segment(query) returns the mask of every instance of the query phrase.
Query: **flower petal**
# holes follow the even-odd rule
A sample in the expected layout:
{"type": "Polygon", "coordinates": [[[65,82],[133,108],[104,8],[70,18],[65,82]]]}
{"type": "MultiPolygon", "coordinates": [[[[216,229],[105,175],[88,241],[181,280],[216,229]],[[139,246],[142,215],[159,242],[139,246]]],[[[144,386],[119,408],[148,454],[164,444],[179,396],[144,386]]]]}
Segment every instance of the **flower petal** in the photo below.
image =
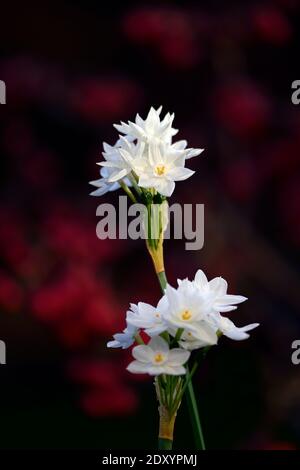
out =
{"type": "Polygon", "coordinates": [[[197,285],[198,284],[200,288],[206,287],[208,283],[207,277],[203,271],[199,269],[196,273],[195,277],[195,281],[197,285]]]}
{"type": "Polygon", "coordinates": [[[135,360],[136,361],[132,361],[127,367],[127,370],[132,373],[136,374],[141,373],[148,373],[149,366],[140,362],[135,360]]]}
{"type": "Polygon", "coordinates": [[[144,363],[150,363],[153,355],[153,351],[151,349],[148,345],[137,345],[139,346],[135,346],[132,351],[132,356],[137,360],[144,363]]]}
{"type": "Polygon", "coordinates": [[[168,365],[176,366],[180,366],[186,363],[190,356],[190,352],[179,348],[175,348],[175,349],[170,350],[168,358],[168,365]]]}
{"type": "Polygon", "coordinates": [[[156,352],[157,351],[161,352],[166,353],[169,351],[169,347],[167,342],[162,338],[159,336],[155,336],[157,337],[153,337],[148,344],[149,348],[156,352]]]}
{"type": "Polygon", "coordinates": [[[196,172],[187,168],[181,167],[174,167],[168,171],[167,177],[173,180],[174,181],[181,181],[185,180],[193,175],[196,172]]]}

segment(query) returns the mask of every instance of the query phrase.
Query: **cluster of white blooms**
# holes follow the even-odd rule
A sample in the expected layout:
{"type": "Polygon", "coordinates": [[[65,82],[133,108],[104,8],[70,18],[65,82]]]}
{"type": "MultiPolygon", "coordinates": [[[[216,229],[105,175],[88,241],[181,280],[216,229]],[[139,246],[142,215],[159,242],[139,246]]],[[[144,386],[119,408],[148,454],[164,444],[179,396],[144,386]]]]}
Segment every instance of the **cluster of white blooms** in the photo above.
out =
{"type": "Polygon", "coordinates": [[[217,344],[219,336],[224,335],[234,340],[242,340],[250,337],[247,332],[258,326],[257,323],[237,328],[232,321],[220,314],[237,309],[236,305],[246,300],[243,296],[227,294],[227,282],[221,277],[217,277],[209,281],[203,271],[198,270],[193,281],[187,279],[179,280],[177,289],[167,285],[165,292],[156,307],[142,302],[131,305],[126,317],[127,328],[120,334],[114,335],[114,341],[108,342],[108,347],[116,347],[127,348],[134,344],[136,336],[140,331],[144,331],[151,339],[147,345],[134,346],[132,353],[135,360],[128,367],[129,371],[135,373],[147,373],[151,375],[167,374],[172,375],[181,375],[185,373],[184,365],[190,356],[190,351],[217,344]],[[171,338],[170,344],[178,343],[176,348],[172,349],[167,341],[167,337],[171,338]]]}
{"type": "Polygon", "coordinates": [[[110,191],[120,188],[120,183],[124,183],[130,186],[134,178],[139,187],[147,189],[152,188],[163,196],[169,197],[173,193],[176,181],[184,180],[193,175],[193,171],[185,167],[185,160],[198,155],[204,150],[187,148],[187,142],[183,139],[172,144],[172,138],[178,131],[172,127],[174,114],[167,113],[164,118],[160,120],[161,107],[156,110],[152,107],[144,121],[137,113],[135,122],[128,121],[128,125],[122,121],[120,125],[113,125],[120,133],[119,138],[114,146],[104,143],[103,161],[98,164],[102,167],[100,171],[101,178],[89,183],[98,188],[90,194],[100,196],[110,191]]]}

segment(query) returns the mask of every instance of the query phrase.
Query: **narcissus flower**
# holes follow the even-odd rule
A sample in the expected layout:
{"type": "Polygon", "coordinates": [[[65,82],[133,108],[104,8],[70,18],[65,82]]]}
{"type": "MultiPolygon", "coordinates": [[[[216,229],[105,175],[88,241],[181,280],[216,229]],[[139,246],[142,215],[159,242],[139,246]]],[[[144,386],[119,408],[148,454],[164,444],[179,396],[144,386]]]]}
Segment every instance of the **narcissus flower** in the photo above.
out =
{"type": "Polygon", "coordinates": [[[131,163],[123,157],[123,152],[126,154],[130,154],[132,159],[135,159],[143,153],[145,145],[141,142],[136,145],[128,139],[121,136],[113,148],[107,144],[104,144],[105,153],[104,151],[103,154],[105,161],[98,163],[100,166],[105,167],[110,170],[110,175],[108,181],[111,183],[122,180],[131,173],[132,169],[131,163]]]}
{"type": "Polygon", "coordinates": [[[232,321],[225,317],[220,316],[219,321],[219,329],[225,336],[229,338],[237,341],[246,339],[250,336],[247,332],[259,326],[259,323],[255,323],[247,325],[243,327],[236,327],[232,321]]]}
{"type": "Polygon", "coordinates": [[[221,315],[221,313],[236,309],[236,305],[248,299],[244,296],[227,294],[228,283],[221,277],[217,277],[209,281],[203,271],[198,270],[193,281],[187,279],[179,280],[177,289],[167,284],[165,293],[159,301],[156,307],[146,303],[131,304],[126,316],[127,328],[122,335],[115,335],[114,347],[128,347],[134,342],[132,334],[128,339],[127,329],[131,328],[135,335],[138,329],[145,332],[150,338],[165,333],[176,339],[175,344],[186,350],[190,351],[208,346],[216,345],[220,336],[224,335],[233,340],[243,340],[249,337],[248,331],[255,328],[260,324],[254,323],[238,328],[232,321],[221,315]]]}
{"type": "Polygon", "coordinates": [[[131,172],[131,169],[123,158],[120,153],[120,149],[130,149],[132,155],[133,155],[135,146],[127,139],[123,138],[119,138],[113,147],[112,146],[104,142],[103,145],[104,152],[102,154],[105,160],[97,164],[101,166],[100,174],[101,178],[89,183],[99,189],[92,192],[91,195],[100,196],[110,191],[114,191],[120,188],[119,181],[125,178],[125,183],[129,186],[131,185],[130,181],[125,176],[131,172]]]}
{"type": "Polygon", "coordinates": [[[164,310],[167,306],[167,300],[165,296],[158,302],[158,304],[156,308],[148,304],[140,301],[137,305],[133,304],[130,305],[130,309],[127,313],[126,321],[128,325],[131,325],[137,328],[143,329],[150,336],[155,336],[161,333],[166,330],[166,325],[162,319],[164,310]]]}
{"type": "Polygon", "coordinates": [[[145,121],[137,114],[135,122],[122,123],[114,126],[122,134],[114,146],[104,143],[103,161],[98,163],[101,167],[101,178],[90,183],[98,188],[90,194],[97,196],[119,188],[121,184],[137,184],[140,188],[151,189],[167,197],[171,196],[175,188],[175,182],[184,180],[195,174],[192,170],[185,168],[185,161],[200,154],[204,149],[187,148],[187,142],[183,140],[172,143],[172,137],[178,132],[172,126],[174,115],[167,113],[164,119],[160,120],[161,107],[157,110],[151,108],[145,121]]]}
{"type": "Polygon", "coordinates": [[[131,325],[127,325],[127,326],[123,331],[122,333],[118,333],[114,335],[113,336],[114,340],[107,343],[107,347],[112,348],[119,348],[126,349],[133,345],[135,341],[135,336],[138,330],[137,328],[131,325]]]}
{"type": "Polygon", "coordinates": [[[156,336],[150,340],[150,342],[146,345],[139,345],[132,349],[132,354],[135,360],[128,365],[127,370],[133,373],[146,373],[153,376],[162,374],[175,375],[183,375],[187,372],[183,366],[189,358],[190,352],[184,350],[179,348],[169,349],[169,345],[165,340],[158,336],[156,336]]]}
{"type": "Polygon", "coordinates": [[[185,150],[177,150],[173,147],[162,143],[158,145],[154,144],[148,146],[147,155],[143,155],[139,158],[131,160],[133,168],[139,179],[139,186],[145,188],[153,188],[162,195],[167,197],[171,196],[175,188],[175,182],[184,180],[195,174],[192,170],[185,168],[185,150]]]}
{"type": "Polygon", "coordinates": [[[117,183],[113,183],[109,182],[109,177],[111,173],[107,168],[101,168],[100,173],[101,178],[97,180],[91,181],[88,183],[96,187],[97,189],[91,192],[90,195],[95,196],[101,196],[105,194],[110,191],[114,191],[120,188],[120,185],[117,183]]]}
{"type": "Polygon", "coordinates": [[[114,124],[114,127],[121,133],[136,139],[142,140],[147,143],[160,142],[170,143],[173,136],[179,133],[177,129],[172,128],[172,124],[175,116],[174,114],[167,113],[162,121],[160,118],[160,114],[162,110],[162,106],[156,110],[152,106],[145,120],[143,120],[137,113],[135,123],[130,121],[127,123],[121,122],[121,125],[114,124]]]}
{"type": "Polygon", "coordinates": [[[183,331],[179,341],[179,345],[183,348],[190,351],[203,348],[209,346],[217,345],[218,337],[214,330],[212,331],[211,326],[203,324],[202,327],[203,332],[202,333],[202,339],[197,338],[189,331],[183,331]],[[205,332],[207,333],[205,336],[205,332]]]}
{"type": "Polygon", "coordinates": [[[207,303],[211,303],[213,310],[219,312],[226,312],[234,310],[237,308],[234,304],[238,304],[247,300],[247,298],[243,296],[239,295],[228,295],[227,292],[228,285],[225,279],[221,277],[216,277],[209,282],[205,274],[202,270],[198,270],[196,274],[193,282],[199,292],[203,297],[207,303]]]}
{"type": "Polygon", "coordinates": [[[189,281],[182,281],[176,290],[175,288],[168,285],[166,291],[168,307],[164,313],[164,320],[168,326],[168,331],[175,336],[177,329],[182,329],[186,335],[186,339],[191,338],[198,340],[205,345],[212,345],[217,343],[216,327],[210,323],[208,314],[212,313],[210,307],[198,291],[189,281]]]}

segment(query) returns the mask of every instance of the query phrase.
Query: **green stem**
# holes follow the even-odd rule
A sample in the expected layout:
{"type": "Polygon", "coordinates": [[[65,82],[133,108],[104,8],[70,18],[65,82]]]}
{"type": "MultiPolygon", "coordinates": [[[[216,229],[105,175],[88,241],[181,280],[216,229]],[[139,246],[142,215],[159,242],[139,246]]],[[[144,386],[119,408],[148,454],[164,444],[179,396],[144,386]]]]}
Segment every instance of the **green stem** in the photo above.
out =
{"type": "MultiPolygon", "coordinates": [[[[194,437],[197,450],[205,450],[205,445],[199,414],[197,404],[193,387],[192,380],[189,380],[188,382],[186,395],[189,412],[194,434],[194,437]]],[[[188,366],[187,367],[188,370],[188,366]]]]}
{"type": "Polygon", "coordinates": [[[121,187],[125,192],[133,203],[136,203],[137,201],[134,195],[128,186],[121,180],[119,183],[121,187]]]}
{"type": "Polygon", "coordinates": [[[136,177],[133,175],[129,175],[129,178],[135,190],[139,196],[141,196],[142,192],[141,188],[138,186],[136,177]]]}
{"type": "Polygon", "coordinates": [[[179,343],[181,337],[184,331],[184,329],[182,328],[178,328],[174,339],[172,343],[172,345],[178,343],[179,343]]]}
{"type": "Polygon", "coordinates": [[[166,276],[165,271],[160,271],[162,272],[157,273],[157,275],[161,289],[162,292],[164,295],[167,284],[167,280],[166,276]]]}

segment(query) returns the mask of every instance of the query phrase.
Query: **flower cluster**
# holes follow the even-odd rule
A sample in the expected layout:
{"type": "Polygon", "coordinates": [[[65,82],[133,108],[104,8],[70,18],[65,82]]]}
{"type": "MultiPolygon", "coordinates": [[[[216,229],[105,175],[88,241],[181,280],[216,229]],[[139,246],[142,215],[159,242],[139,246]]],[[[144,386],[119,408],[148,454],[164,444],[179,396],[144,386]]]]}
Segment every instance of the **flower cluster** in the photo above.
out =
{"type": "Polygon", "coordinates": [[[209,281],[202,270],[198,270],[193,281],[186,279],[178,281],[178,285],[176,289],[167,284],[165,292],[156,307],[142,302],[131,305],[126,317],[127,328],[121,333],[114,335],[114,340],[108,343],[108,347],[128,348],[134,344],[136,340],[141,340],[140,331],[144,331],[151,339],[147,345],[139,344],[133,348],[132,353],[135,360],[128,366],[128,370],[133,373],[147,373],[151,375],[167,374],[172,375],[185,375],[184,365],[189,358],[191,351],[217,344],[219,336],[224,335],[234,340],[243,340],[249,337],[248,332],[258,326],[258,322],[242,327],[238,327],[230,320],[220,314],[237,309],[237,304],[247,300],[244,296],[227,294],[227,282],[221,277],[217,277],[209,281]]]}
{"type": "Polygon", "coordinates": [[[173,143],[171,138],[179,132],[172,127],[174,118],[174,114],[167,113],[164,118],[160,120],[161,107],[156,110],[152,107],[144,121],[137,113],[135,121],[126,123],[122,122],[113,126],[120,132],[119,138],[113,147],[104,143],[103,161],[99,163],[101,167],[100,173],[101,178],[89,183],[98,188],[90,194],[100,196],[109,191],[113,191],[124,185],[130,186],[137,184],[140,188],[147,189],[167,197],[171,196],[175,188],[175,182],[184,180],[193,175],[195,172],[185,167],[185,161],[190,158],[199,155],[204,149],[197,149],[187,148],[187,143],[184,139],[173,143]]]}

